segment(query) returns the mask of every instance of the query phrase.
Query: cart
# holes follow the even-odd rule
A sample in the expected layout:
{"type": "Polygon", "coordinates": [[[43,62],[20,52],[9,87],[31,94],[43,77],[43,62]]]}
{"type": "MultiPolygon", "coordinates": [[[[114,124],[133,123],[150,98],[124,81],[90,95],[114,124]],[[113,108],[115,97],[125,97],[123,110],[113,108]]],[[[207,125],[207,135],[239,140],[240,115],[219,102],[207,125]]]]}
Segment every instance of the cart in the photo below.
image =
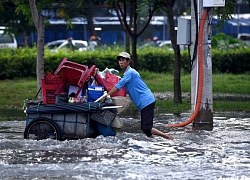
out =
{"type": "Polygon", "coordinates": [[[87,66],[68,61],[68,59],[64,58],[53,75],[49,72],[42,80],[42,101],[34,100],[25,100],[24,107],[26,115],[26,127],[24,133],[24,139],[33,139],[38,140],[50,138],[58,140],[73,139],[80,139],[90,137],[95,137],[99,135],[108,136],[115,136],[116,133],[111,126],[111,124],[116,117],[116,109],[123,107],[96,101],[94,102],[93,97],[89,97],[94,95],[94,99],[101,98],[105,87],[101,89],[103,91],[87,90],[96,73],[96,68],[94,64],[91,68],[87,66]],[[89,96],[88,102],[82,101],[82,97],[86,94],[86,90],[89,96]],[[78,100],[73,103],[69,101],[69,97],[78,100]]]}
{"type": "Polygon", "coordinates": [[[94,138],[99,135],[108,136],[115,136],[116,134],[111,125],[117,114],[115,109],[122,106],[110,106],[110,104],[102,103],[91,102],[87,103],[80,103],[48,104],[43,104],[40,102],[29,100],[28,99],[26,103],[27,107],[25,111],[26,115],[26,127],[24,133],[24,139],[31,139],[36,140],[49,139],[47,138],[58,140],[73,139],[94,138]]]}

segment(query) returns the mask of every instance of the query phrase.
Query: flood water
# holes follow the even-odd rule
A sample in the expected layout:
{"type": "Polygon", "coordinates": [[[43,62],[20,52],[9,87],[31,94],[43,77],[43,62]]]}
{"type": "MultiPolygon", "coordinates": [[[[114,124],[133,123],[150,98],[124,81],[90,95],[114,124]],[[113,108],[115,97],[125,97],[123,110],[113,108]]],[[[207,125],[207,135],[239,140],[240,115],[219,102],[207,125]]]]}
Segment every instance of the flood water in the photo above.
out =
{"type": "Polygon", "coordinates": [[[179,179],[219,179],[223,180],[236,179],[250,179],[250,116],[246,115],[239,117],[224,117],[220,116],[214,117],[214,126],[213,131],[200,131],[192,130],[192,126],[188,126],[184,128],[167,129],[162,126],[166,123],[174,123],[184,121],[191,114],[182,114],[178,117],[170,114],[163,114],[156,115],[155,122],[155,127],[168,133],[174,137],[173,141],[167,140],[157,136],[155,139],[147,138],[140,130],[140,123],[139,118],[122,118],[124,124],[124,128],[117,132],[116,137],[106,137],[100,136],[94,139],[68,140],[64,141],[46,140],[36,141],[23,139],[23,134],[25,126],[25,121],[12,121],[0,122],[0,179],[64,179],[78,179],[91,180],[95,179],[116,180],[148,180],[179,179]]]}

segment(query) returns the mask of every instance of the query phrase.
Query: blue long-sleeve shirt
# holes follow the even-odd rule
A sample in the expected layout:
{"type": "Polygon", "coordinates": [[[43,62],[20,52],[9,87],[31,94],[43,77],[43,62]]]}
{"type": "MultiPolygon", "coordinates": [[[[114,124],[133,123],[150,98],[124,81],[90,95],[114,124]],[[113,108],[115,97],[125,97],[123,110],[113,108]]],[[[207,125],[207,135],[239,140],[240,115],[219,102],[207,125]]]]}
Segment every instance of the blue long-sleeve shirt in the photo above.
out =
{"type": "Polygon", "coordinates": [[[136,70],[130,67],[128,67],[120,81],[115,85],[118,90],[119,88],[119,90],[124,86],[126,90],[133,102],[139,110],[141,110],[148,105],[154,102],[155,102],[155,100],[154,96],[151,91],[142,79],[139,74],[136,70]]]}

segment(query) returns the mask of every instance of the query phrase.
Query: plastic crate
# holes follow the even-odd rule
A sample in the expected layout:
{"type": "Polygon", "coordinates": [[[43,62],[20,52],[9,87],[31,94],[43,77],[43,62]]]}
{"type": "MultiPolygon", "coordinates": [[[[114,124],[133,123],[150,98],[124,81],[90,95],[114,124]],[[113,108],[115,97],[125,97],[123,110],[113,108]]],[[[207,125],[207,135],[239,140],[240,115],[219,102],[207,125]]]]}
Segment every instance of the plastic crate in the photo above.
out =
{"type": "Polygon", "coordinates": [[[58,94],[59,93],[61,92],[57,91],[62,86],[63,82],[62,76],[60,75],[51,75],[51,73],[48,73],[48,75],[45,75],[43,79],[41,79],[42,83],[42,91],[43,103],[46,104],[55,104],[56,98],[56,90],[58,94]]]}

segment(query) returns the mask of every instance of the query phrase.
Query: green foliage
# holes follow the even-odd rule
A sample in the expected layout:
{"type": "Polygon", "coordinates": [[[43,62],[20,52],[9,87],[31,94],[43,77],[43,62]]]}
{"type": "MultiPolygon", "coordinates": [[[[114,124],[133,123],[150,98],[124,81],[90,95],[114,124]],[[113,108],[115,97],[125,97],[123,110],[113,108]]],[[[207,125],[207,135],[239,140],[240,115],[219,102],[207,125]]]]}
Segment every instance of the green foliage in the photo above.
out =
{"type": "Polygon", "coordinates": [[[227,50],[231,49],[232,48],[238,48],[246,46],[247,44],[240,40],[235,38],[230,37],[223,33],[218,33],[217,35],[212,37],[212,46],[214,49],[227,50]]]}
{"type": "Polygon", "coordinates": [[[0,67],[0,79],[10,79],[24,77],[36,76],[36,50],[34,47],[33,49],[27,48],[21,48],[17,50],[13,49],[1,49],[0,52],[0,57],[1,55],[0,62],[1,66],[0,67]]]}
{"type": "MultiPolygon", "coordinates": [[[[44,72],[54,72],[62,60],[66,58],[70,61],[86,65],[90,68],[93,64],[102,71],[107,67],[110,68],[120,69],[119,65],[116,59],[117,54],[125,50],[123,48],[114,46],[114,47],[99,48],[94,51],[88,51],[78,52],[80,51],[69,52],[61,50],[57,53],[53,53],[46,49],[44,55],[44,72]]],[[[20,48],[18,49],[0,49],[0,79],[9,79],[31,77],[36,77],[36,48],[20,48]]],[[[229,50],[212,49],[212,63],[213,73],[231,73],[238,74],[248,72],[250,72],[250,47],[238,47],[240,48],[228,49],[229,50]]],[[[148,72],[173,74],[174,70],[174,53],[166,48],[160,48],[148,47],[146,48],[139,48],[137,51],[139,66],[138,70],[148,72]]],[[[181,62],[182,74],[186,74],[189,73],[190,65],[190,58],[187,50],[181,52],[181,62]]]]}
{"type": "Polygon", "coordinates": [[[148,70],[152,72],[164,73],[169,72],[173,72],[174,62],[174,55],[173,51],[169,51],[165,49],[167,48],[160,48],[150,47],[149,45],[149,47],[141,49],[140,49],[137,51],[138,55],[138,65],[139,63],[138,69],[141,70],[148,70]]]}
{"type": "Polygon", "coordinates": [[[225,2],[225,7],[218,7],[214,8],[213,13],[213,14],[218,16],[218,21],[219,19],[217,26],[217,27],[221,27],[222,26],[224,21],[228,21],[228,20],[232,19],[232,14],[235,14],[236,13],[236,9],[235,7],[237,3],[237,0],[228,0],[226,1],[225,2]]]}
{"type": "Polygon", "coordinates": [[[248,72],[250,71],[250,58],[249,60],[250,54],[250,48],[245,48],[239,47],[241,48],[234,49],[230,49],[226,51],[222,51],[219,49],[213,49],[212,54],[213,72],[232,73],[237,74],[241,73],[248,72]]]}

